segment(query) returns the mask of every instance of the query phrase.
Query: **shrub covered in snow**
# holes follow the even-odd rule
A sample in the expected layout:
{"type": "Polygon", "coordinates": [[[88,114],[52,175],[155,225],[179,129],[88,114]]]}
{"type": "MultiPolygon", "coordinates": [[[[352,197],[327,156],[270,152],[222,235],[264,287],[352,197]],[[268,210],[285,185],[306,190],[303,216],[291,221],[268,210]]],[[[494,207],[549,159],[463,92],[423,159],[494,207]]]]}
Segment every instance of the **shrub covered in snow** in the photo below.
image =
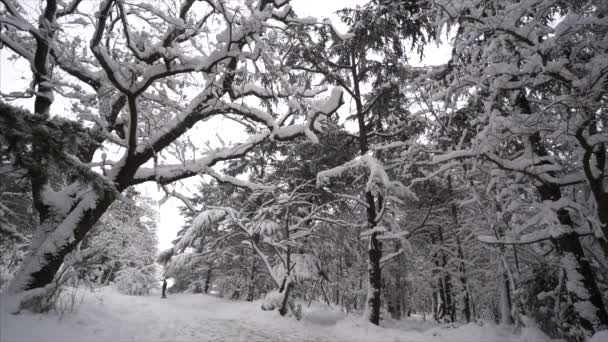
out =
{"type": "Polygon", "coordinates": [[[280,307],[284,296],[283,294],[276,290],[269,292],[264,299],[261,306],[262,310],[268,311],[273,310],[280,307]]]}
{"type": "Polygon", "coordinates": [[[157,286],[153,268],[151,267],[138,268],[134,267],[126,267],[118,272],[115,285],[119,292],[130,295],[145,295],[149,293],[151,289],[157,286]]]}
{"type": "Polygon", "coordinates": [[[66,262],[74,267],[80,278],[93,282],[106,285],[114,282],[120,292],[132,295],[140,295],[147,294],[157,281],[155,263],[157,248],[156,228],[157,214],[153,207],[150,199],[140,195],[135,191],[131,189],[126,192],[125,198],[119,202],[115,202],[100,220],[90,234],[82,242],[80,250],[72,253],[66,262]]]}
{"type": "MultiPolygon", "coordinates": [[[[284,298],[285,292],[282,293],[276,290],[274,290],[267,294],[262,302],[261,309],[265,311],[270,311],[281,308],[284,298]]],[[[287,305],[287,312],[289,316],[293,316],[299,320],[302,318],[302,308],[300,304],[295,304],[293,300],[289,299],[287,305]]]]}

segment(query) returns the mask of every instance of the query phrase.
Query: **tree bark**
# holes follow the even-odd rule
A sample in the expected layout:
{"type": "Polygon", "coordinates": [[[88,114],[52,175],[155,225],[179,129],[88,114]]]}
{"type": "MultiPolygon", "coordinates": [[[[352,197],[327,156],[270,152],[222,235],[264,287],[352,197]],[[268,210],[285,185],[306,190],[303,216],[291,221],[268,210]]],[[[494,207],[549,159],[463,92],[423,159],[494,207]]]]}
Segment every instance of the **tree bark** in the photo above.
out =
{"type": "Polygon", "coordinates": [[[250,302],[253,301],[255,292],[255,274],[257,269],[256,266],[257,260],[254,256],[252,263],[250,276],[248,290],[247,296],[246,300],[250,302]]]}
{"type": "MultiPolygon", "coordinates": [[[[382,255],[382,245],[378,237],[379,233],[375,232],[370,235],[368,249],[368,284],[367,307],[368,320],[374,324],[379,325],[380,317],[381,295],[382,282],[380,262],[382,255]]],[[[373,229],[375,226],[376,214],[375,203],[373,195],[368,191],[366,194],[366,201],[369,206],[367,210],[368,220],[368,225],[369,229],[373,229]]]]}
{"type": "MultiPolygon", "coordinates": [[[[440,251],[441,259],[441,267],[443,275],[443,279],[439,280],[442,282],[443,298],[443,312],[450,322],[455,322],[455,314],[452,291],[451,277],[447,268],[447,257],[445,251],[440,251]]],[[[440,246],[444,245],[443,231],[441,227],[438,227],[437,232],[440,246]]]]}
{"type": "Polygon", "coordinates": [[[509,279],[508,275],[501,262],[499,265],[499,270],[498,274],[499,278],[500,296],[500,301],[499,305],[500,313],[500,320],[501,324],[506,325],[512,325],[514,321],[511,314],[512,310],[512,306],[511,293],[509,283],[509,279]]]}
{"type": "Polygon", "coordinates": [[[209,265],[209,267],[207,271],[205,282],[203,290],[203,291],[206,295],[209,291],[210,286],[211,282],[212,273],[213,269],[213,265],[209,265]]]}
{"type": "Polygon", "coordinates": [[[281,316],[285,316],[288,312],[287,308],[288,304],[288,298],[291,290],[294,284],[289,281],[286,285],[284,290],[284,294],[283,298],[279,312],[281,316]]]}
{"type": "MultiPolygon", "coordinates": [[[[368,253],[368,292],[366,302],[366,308],[369,322],[379,326],[380,316],[382,279],[381,272],[380,261],[382,257],[382,245],[378,238],[379,233],[375,232],[369,236],[368,253]]],[[[354,99],[357,113],[358,131],[360,155],[364,155],[369,151],[367,132],[368,130],[365,123],[365,113],[363,107],[363,100],[360,89],[360,82],[355,51],[351,51],[350,56],[350,70],[352,78],[354,91],[354,99]]],[[[365,197],[367,208],[367,228],[371,230],[376,226],[377,211],[376,204],[376,199],[381,205],[382,199],[376,197],[369,191],[365,191],[365,197]]]]}
{"type": "MultiPolygon", "coordinates": [[[[458,233],[459,224],[458,215],[458,209],[452,198],[450,206],[454,227],[453,231],[455,239],[457,246],[457,251],[460,261],[459,265],[460,279],[463,295],[463,309],[462,311],[466,321],[470,323],[471,319],[470,298],[467,281],[466,272],[466,266],[464,260],[464,254],[458,233]]],[[[447,178],[448,186],[448,190],[452,197],[453,195],[453,191],[452,178],[449,174],[447,178]]]]}
{"type": "Polygon", "coordinates": [[[587,127],[590,135],[598,134],[598,127],[599,123],[595,113],[591,118],[577,129],[576,136],[577,139],[584,150],[582,161],[583,170],[587,181],[596,202],[596,209],[600,223],[601,234],[598,238],[598,242],[601,247],[605,257],[608,258],[608,192],[604,187],[606,173],[607,151],[605,143],[601,143],[594,146],[589,144],[583,134],[587,127]],[[591,164],[595,158],[595,165],[591,164]],[[593,173],[593,169],[598,170],[593,173]]]}
{"type": "MultiPolygon", "coordinates": [[[[552,240],[558,251],[562,267],[566,273],[566,287],[576,315],[576,319],[589,336],[601,329],[605,329],[608,325],[608,316],[590,264],[584,252],[578,236],[574,229],[574,223],[567,209],[561,208],[556,212],[559,223],[567,230],[552,240]]],[[[558,202],[562,197],[561,190],[558,184],[546,181],[535,185],[542,201],[558,202]]],[[[549,155],[539,132],[537,132],[529,136],[528,140],[533,152],[541,158],[549,155]]],[[[532,114],[530,105],[522,90],[518,95],[517,104],[523,114],[532,114]]],[[[540,165],[551,163],[544,160],[540,165]]],[[[553,172],[548,172],[553,176],[553,172]]]]}
{"type": "Polygon", "coordinates": [[[61,219],[58,226],[54,216],[49,216],[48,221],[40,224],[36,231],[46,230],[49,225],[55,228],[50,230],[42,237],[38,248],[31,249],[9,285],[8,292],[13,294],[37,288],[42,288],[51,283],[63,262],[64,258],[81,242],[85,235],[93,226],[114,200],[116,196],[110,189],[103,193],[99,193],[92,208],[88,208],[89,204],[83,202],[95,200],[95,193],[87,194],[80,202],[76,203],[67,216],[77,218],[72,227],[68,225],[69,221],[61,219]],[[74,233],[66,235],[66,231],[74,233]]]}

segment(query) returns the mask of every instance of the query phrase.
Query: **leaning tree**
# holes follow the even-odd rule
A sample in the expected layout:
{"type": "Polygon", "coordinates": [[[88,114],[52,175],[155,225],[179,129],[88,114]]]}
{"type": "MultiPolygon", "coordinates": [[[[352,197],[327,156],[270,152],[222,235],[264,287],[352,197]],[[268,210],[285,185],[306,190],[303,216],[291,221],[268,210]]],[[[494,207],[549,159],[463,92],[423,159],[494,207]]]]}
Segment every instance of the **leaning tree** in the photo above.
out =
{"type": "Polygon", "coordinates": [[[27,151],[36,153],[43,166],[36,162],[20,163],[23,158],[14,157],[13,161],[30,180],[34,206],[39,216],[29,252],[9,286],[11,294],[40,293],[51,282],[65,258],[84,237],[110,205],[130,186],[152,181],[164,186],[188,177],[208,173],[225,181],[235,180],[212,171],[211,167],[220,162],[241,157],[256,146],[270,140],[286,140],[303,135],[314,138],[314,132],[321,129],[324,118],[332,114],[342,103],[342,89],[334,88],[324,100],[314,99],[327,89],[306,84],[301,71],[294,71],[282,61],[283,50],[275,48],[277,43],[287,39],[285,33],[292,25],[306,25],[296,17],[287,1],[247,1],[239,5],[219,0],[197,0],[136,2],[128,0],[72,1],[67,4],[54,0],[46,0],[40,13],[34,13],[13,0],[0,0],[0,42],[30,65],[33,80],[23,93],[1,94],[4,101],[14,97],[30,97],[34,99],[34,114],[22,113],[23,130],[33,127],[43,134],[31,134],[27,151]],[[218,148],[192,149],[186,158],[177,163],[158,157],[183,140],[193,126],[207,122],[218,115],[245,125],[250,134],[243,142],[218,148]],[[65,119],[56,125],[54,99],[55,94],[60,94],[78,120],[65,119]],[[69,146],[55,138],[56,148],[50,148],[44,133],[48,127],[71,135],[69,146]],[[260,100],[272,100],[274,105],[263,109],[255,107],[260,100]],[[112,155],[106,152],[108,146],[119,152],[112,155]],[[53,157],[44,157],[47,150],[53,151],[53,157]]]}

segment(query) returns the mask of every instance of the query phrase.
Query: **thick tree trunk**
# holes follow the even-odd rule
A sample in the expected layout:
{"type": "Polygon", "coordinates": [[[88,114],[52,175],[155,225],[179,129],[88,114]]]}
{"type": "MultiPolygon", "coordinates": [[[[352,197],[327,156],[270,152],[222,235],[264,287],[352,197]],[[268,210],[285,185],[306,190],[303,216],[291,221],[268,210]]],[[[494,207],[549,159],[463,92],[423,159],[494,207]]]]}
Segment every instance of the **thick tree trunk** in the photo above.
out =
{"type": "MultiPolygon", "coordinates": [[[[574,223],[567,209],[562,208],[557,211],[557,216],[560,224],[569,230],[552,240],[560,255],[561,266],[566,273],[566,287],[576,315],[576,320],[589,336],[598,331],[608,326],[608,316],[589,261],[585,254],[577,233],[574,230],[574,223]]],[[[542,184],[537,187],[543,201],[557,201],[562,198],[559,186],[554,184],[542,184]]]]}
{"type": "Polygon", "coordinates": [[[374,233],[370,236],[368,256],[368,265],[369,287],[367,301],[368,318],[371,323],[378,325],[380,320],[381,292],[381,270],[380,266],[381,252],[381,244],[377,237],[378,237],[378,233],[374,233]]]}
{"type": "MultiPolygon", "coordinates": [[[[369,322],[378,325],[380,320],[381,292],[382,281],[380,263],[382,255],[382,245],[378,238],[378,233],[375,232],[370,235],[368,247],[368,291],[366,301],[366,309],[369,322]]],[[[354,94],[353,99],[355,103],[357,115],[359,148],[360,155],[364,155],[369,151],[368,140],[368,131],[365,120],[366,112],[363,105],[363,99],[360,89],[360,77],[358,68],[357,57],[355,51],[350,51],[350,72],[352,77],[354,94]]],[[[377,225],[376,218],[377,214],[376,207],[376,199],[382,205],[382,198],[375,199],[373,194],[369,191],[366,191],[365,196],[367,207],[367,228],[371,230],[377,225]]]]}
{"type": "Polygon", "coordinates": [[[257,262],[257,260],[254,256],[252,263],[250,276],[248,290],[247,296],[246,300],[251,302],[254,298],[255,292],[255,274],[257,270],[256,266],[257,262]]]}
{"type": "Polygon", "coordinates": [[[560,256],[561,265],[565,272],[567,280],[566,285],[567,290],[580,324],[591,335],[600,330],[605,329],[608,325],[608,316],[598,287],[592,270],[588,260],[584,253],[583,249],[577,234],[573,231],[563,235],[554,241],[561,251],[560,256]]]}
{"type": "MultiPolygon", "coordinates": [[[[608,327],[608,316],[590,264],[584,252],[578,236],[574,229],[574,223],[567,209],[561,208],[556,211],[559,222],[567,231],[552,240],[559,252],[562,267],[566,273],[566,287],[576,315],[576,320],[590,337],[597,331],[608,327]]],[[[562,197],[561,190],[559,184],[544,181],[536,186],[538,192],[542,201],[558,202],[562,197]]],[[[534,154],[540,157],[544,157],[549,155],[540,133],[537,132],[529,136],[528,141],[534,154]]],[[[517,105],[523,114],[531,114],[532,110],[523,90],[517,96],[517,105]]],[[[549,164],[549,161],[544,161],[539,164],[549,164]]],[[[551,175],[556,176],[551,172],[547,172],[551,175]]]]}
{"type": "Polygon", "coordinates": [[[512,325],[514,321],[511,314],[512,310],[512,306],[511,293],[509,283],[509,279],[508,275],[501,262],[499,265],[499,270],[498,275],[499,279],[500,299],[499,305],[500,313],[500,320],[501,324],[506,325],[512,325]]]}
{"type": "Polygon", "coordinates": [[[578,128],[576,133],[576,137],[584,150],[582,158],[582,164],[584,173],[593,195],[596,202],[596,209],[600,223],[601,235],[597,238],[606,258],[608,258],[608,192],[604,188],[606,174],[607,152],[606,144],[602,143],[595,145],[590,145],[584,135],[585,128],[589,130],[589,135],[594,135],[598,133],[598,129],[603,123],[604,127],[606,123],[598,119],[597,114],[590,114],[593,116],[578,128]]]}
{"type": "MultiPolygon", "coordinates": [[[[368,249],[368,279],[367,310],[368,320],[374,324],[379,325],[380,319],[381,295],[382,280],[381,273],[380,261],[382,257],[381,243],[378,237],[378,233],[375,232],[370,235],[368,249]]],[[[371,192],[366,192],[366,201],[368,205],[367,213],[368,225],[368,229],[374,229],[376,222],[376,206],[374,198],[371,192]]]]}
{"type": "Polygon", "coordinates": [[[444,277],[445,289],[445,300],[446,298],[445,306],[446,314],[449,321],[453,323],[455,320],[455,314],[452,289],[451,281],[451,277],[447,271],[444,277]]]}
{"type": "Polygon", "coordinates": [[[31,249],[10,283],[7,291],[13,294],[37,288],[42,288],[51,283],[67,255],[81,242],[85,235],[92,227],[115,199],[113,192],[109,190],[104,193],[96,193],[92,189],[91,192],[84,195],[71,209],[66,216],[58,220],[51,216],[36,229],[45,230],[45,234],[40,234],[39,246],[31,249]]]}
{"type": "Polygon", "coordinates": [[[203,291],[206,295],[209,291],[210,286],[211,282],[211,278],[212,276],[213,266],[212,265],[209,265],[209,267],[207,271],[204,287],[203,291]]]}

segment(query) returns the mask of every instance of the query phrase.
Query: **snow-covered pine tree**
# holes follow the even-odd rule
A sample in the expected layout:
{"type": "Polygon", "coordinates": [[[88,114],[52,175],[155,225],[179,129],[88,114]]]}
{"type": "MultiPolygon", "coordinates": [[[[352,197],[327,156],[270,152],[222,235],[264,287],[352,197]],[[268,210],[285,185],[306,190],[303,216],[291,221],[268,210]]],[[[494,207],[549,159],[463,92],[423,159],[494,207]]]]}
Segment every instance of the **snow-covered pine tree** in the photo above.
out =
{"type": "MultiPolygon", "coordinates": [[[[413,1],[378,1],[374,0],[359,8],[342,10],[340,14],[343,21],[350,26],[348,35],[339,35],[331,25],[323,26],[310,33],[300,35],[297,53],[293,56],[295,68],[314,72],[324,77],[329,81],[344,88],[355,104],[355,110],[351,118],[357,122],[357,141],[359,149],[360,161],[354,161],[345,168],[361,166],[368,169],[369,174],[366,188],[354,196],[362,196],[366,211],[368,250],[368,285],[367,312],[368,320],[374,324],[379,324],[380,316],[382,281],[381,269],[382,251],[382,244],[379,238],[386,228],[379,225],[391,200],[385,197],[389,194],[377,190],[390,184],[382,184],[376,177],[387,175],[382,164],[382,153],[374,150],[374,144],[388,142],[381,137],[391,137],[394,132],[382,132],[388,129],[383,125],[395,119],[391,124],[402,119],[399,109],[390,117],[380,117],[382,110],[376,110],[379,103],[386,109],[386,103],[393,102],[392,109],[400,107],[399,99],[394,96],[400,93],[397,79],[393,77],[394,73],[401,75],[406,63],[401,40],[409,39],[420,52],[426,41],[426,35],[434,29],[425,17],[418,16],[422,5],[413,1]],[[368,93],[364,89],[365,84],[372,84],[374,90],[368,93]]],[[[337,169],[319,176],[323,178],[339,174],[337,169]]],[[[400,141],[399,135],[393,137],[392,142],[400,141]]],[[[397,189],[398,179],[390,188],[397,189]]]]}

